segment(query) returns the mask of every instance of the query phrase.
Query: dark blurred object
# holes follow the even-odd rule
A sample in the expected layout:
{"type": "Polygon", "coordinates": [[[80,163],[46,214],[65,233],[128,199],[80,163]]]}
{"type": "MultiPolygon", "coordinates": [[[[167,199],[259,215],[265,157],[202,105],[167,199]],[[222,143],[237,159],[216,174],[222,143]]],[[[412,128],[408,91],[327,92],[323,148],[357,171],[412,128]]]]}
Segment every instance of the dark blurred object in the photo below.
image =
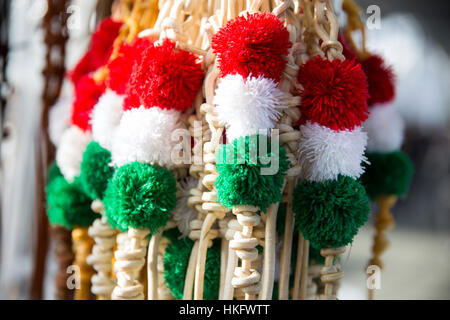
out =
{"type": "Polygon", "coordinates": [[[43,279],[42,275],[45,274],[45,264],[48,247],[48,232],[49,226],[46,214],[45,201],[45,190],[47,170],[54,158],[55,150],[53,145],[50,141],[48,133],[49,118],[49,110],[56,102],[60,94],[66,71],[65,66],[66,44],[69,37],[67,26],[67,21],[69,14],[67,9],[71,0],[47,0],[47,11],[43,19],[42,26],[44,30],[44,41],[47,49],[45,59],[46,63],[42,73],[44,77],[44,87],[42,95],[42,108],[39,133],[37,139],[37,145],[38,145],[36,158],[37,190],[37,202],[36,206],[37,222],[37,234],[35,256],[30,295],[32,299],[42,299],[43,291],[43,279]]]}
{"type": "Polygon", "coordinates": [[[450,23],[447,21],[450,14],[450,1],[446,0],[435,0],[426,2],[418,0],[395,0],[391,1],[385,0],[357,0],[358,5],[362,7],[364,12],[370,5],[378,5],[381,9],[381,18],[390,14],[395,13],[412,14],[417,18],[424,29],[427,35],[432,37],[443,46],[446,51],[450,53],[450,42],[448,36],[450,32],[450,23]]]}
{"type": "Polygon", "coordinates": [[[72,249],[72,240],[71,233],[65,228],[60,226],[52,227],[52,236],[55,241],[55,255],[58,265],[58,269],[55,278],[55,298],[58,300],[73,300],[73,290],[68,290],[67,285],[67,268],[72,264],[74,259],[74,255],[72,249]]]}
{"type": "Polygon", "coordinates": [[[111,10],[114,0],[98,0],[96,8],[96,25],[98,25],[101,21],[110,16],[111,16],[111,10]]]}
{"type": "Polygon", "coordinates": [[[0,101],[1,113],[0,118],[2,122],[1,128],[3,128],[3,124],[5,113],[7,94],[8,83],[6,73],[8,59],[9,45],[9,22],[10,12],[11,0],[0,0],[0,101]]]}

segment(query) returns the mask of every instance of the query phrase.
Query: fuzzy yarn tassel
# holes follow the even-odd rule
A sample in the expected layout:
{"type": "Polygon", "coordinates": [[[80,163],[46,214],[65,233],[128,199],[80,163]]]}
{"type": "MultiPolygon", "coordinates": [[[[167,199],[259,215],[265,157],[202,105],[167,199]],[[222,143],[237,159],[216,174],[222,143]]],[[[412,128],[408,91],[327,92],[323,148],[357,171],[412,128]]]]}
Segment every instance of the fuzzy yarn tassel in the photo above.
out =
{"type": "Polygon", "coordinates": [[[181,190],[180,194],[177,198],[177,203],[175,208],[173,211],[173,218],[182,236],[185,237],[189,235],[190,229],[190,222],[196,218],[198,214],[197,211],[188,206],[188,200],[191,195],[190,193],[191,189],[196,188],[198,184],[198,180],[190,176],[180,181],[180,186],[181,190]]]}
{"type": "Polygon", "coordinates": [[[261,76],[255,77],[250,76],[245,79],[239,75],[228,75],[221,79],[215,93],[214,102],[217,105],[216,110],[218,118],[226,124],[227,136],[230,142],[237,138],[257,134],[259,129],[273,129],[282,114],[282,110],[287,107],[280,102],[284,94],[277,87],[277,83],[270,79],[261,76]]]}
{"type": "Polygon", "coordinates": [[[183,111],[192,106],[203,81],[203,71],[200,64],[195,55],[187,51],[181,50],[175,50],[175,43],[167,38],[161,45],[149,46],[141,53],[141,59],[134,67],[128,84],[127,93],[128,97],[125,102],[125,109],[135,108],[142,104],[145,108],[158,107],[162,109],[174,109],[179,111],[183,111]]]}
{"type": "Polygon", "coordinates": [[[393,106],[386,106],[383,105],[379,106],[375,106],[370,109],[371,114],[367,121],[363,125],[364,130],[367,132],[369,137],[367,149],[368,152],[374,152],[389,153],[400,149],[403,142],[404,134],[404,121],[400,115],[393,106]]]}
{"type": "Polygon", "coordinates": [[[302,87],[300,94],[302,101],[301,106],[302,118],[319,124],[335,130],[342,130],[346,129],[350,130],[361,125],[368,117],[367,100],[369,96],[368,91],[367,79],[360,65],[354,61],[326,60],[320,57],[315,57],[303,65],[300,69],[298,76],[298,81],[302,87]]]}
{"type": "Polygon", "coordinates": [[[367,161],[364,154],[367,143],[367,133],[362,131],[361,127],[357,127],[353,130],[336,131],[315,123],[308,122],[304,125],[300,126],[301,137],[300,139],[299,160],[302,170],[302,177],[307,180],[311,181],[320,182],[337,179],[339,174],[351,177],[357,179],[363,174],[364,170],[362,164],[367,161]]]}
{"type": "Polygon", "coordinates": [[[72,108],[71,119],[71,124],[75,125],[84,131],[91,131],[91,113],[98,100],[103,93],[105,89],[104,84],[100,84],[96,83],[94,79],[90,76],[86,76],[81,79],[75,88],[75,97],[72,108]]]}
{"type": "Polygon", "coordinates": [[[135,161],[157,165],[169,168],[173,168],[172,151],[178,141],[172,141],[171,137],[175,130],[183,128],[183,124],[180,121],[180,113],[174,110],[163,110],[156,107],[148,109],[142,107],[125,111],[121,119],[112,143],[112,160],[115,165],[120,166],[135,161]]]}
{"type": "Polygon", "coordinates": [[[91,117],[92,131],[93,139],[99,143],[104,149],[111,150],[114,134],[120,122],[123,112],[122,106],[123,106],[124,97],[111,90],[107,90],[100,98],[98,102],[93,109],[91,117]]]}
{"type": "Polygon", "coordinates": [[[58,148],[56,154],[56,162],[66,180],[70,183],[73,182],[76,177],[80,175],[81,169],[81,164],[84,151],[91,140],[91,134],[83,131],[76,126],[71,126],[63,134],[58,148]]]}
{"type": "Polygon", "coordinates": [[[262,76],[273,80],[279,83],[282,72],[285,68],[287,61],[283,58],[288,55],[288,50],[292,45],[289,40],[289,33],[282,23],[275,15],[268,13],[254,13],[240,16],[229,22],[213,36],[212,47],[215,53],[218,54],[218,60],[222,77],[231,74],[239,74],[246,79],[250,75],[255,77],[262,76]]]}

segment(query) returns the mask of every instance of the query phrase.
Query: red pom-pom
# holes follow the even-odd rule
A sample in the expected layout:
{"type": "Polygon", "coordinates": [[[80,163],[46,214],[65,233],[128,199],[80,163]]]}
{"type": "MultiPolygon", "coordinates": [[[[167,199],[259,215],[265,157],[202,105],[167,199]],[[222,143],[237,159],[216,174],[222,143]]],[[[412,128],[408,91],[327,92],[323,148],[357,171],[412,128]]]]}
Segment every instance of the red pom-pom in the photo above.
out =
{"type": "Polygon", "coordinates": [[[392,69],[390,66],[386,66],[383,59],[377,55],[372,55],[367,59],[361,62],[364,71],[366,75],[368,80],[370,97],[368,100],[368,105],[371,106],[375,104],[381,104],[390,102],[394,99],[395,93],[394,74],[392,69]]]}
{"type": "Polygon", "coordinates": [[[107,66],[109,71],[107,82],[108,87],[114,91],[119,94],[125,94],[127,85],[132,71],[133,66],[140,57],[142,53],[148,46],[152,45],[152,42],[146,38],[136,38],[131,44],[125,43],[120,46],[119,51],[117,57],[109,61],[107,66]]]}
{"type": "Polygon", "coordinates": [[[176,49],[173,41],[166,39],[161,45],[155,46],[150,46],[141,53],[141,58],[134,67],[127,88],[127,97],[124,103],[124,109],[138,108],[141,104],[147,108],[155,107],[159,107],[163,109],[175,109],[179,111],[183,111],[192,106],[203,81],[203,71],[200,63],[195,55],[187,51],[176,49]]]}
{"type": "Polygon", "coordinates": [[[90,122],[91,112],[100,97],[103,93],[105,89],[105,85],[103,83],[97,84],[92,77],[87,75],[81,78],[75,88],[75,96],[74,101],[72,106],[71,123],[77,126],[84,131],[91,131],[91,126],[90,122]]]}
{"type": "Polygon", "coordinates": [[[72,82],[76,85],[81,78],[85,75],[96,70],[107,63],[112,51],[114,41],[117,36],[123,23],[112,20],[110,17],[101,22],[97,29],[92,35],[90,48],[84,55],[77,64],[74,69],[69,72],[68,75],[72,82]]]}
{"type": "Polygon", "coordinates": [[[275,15],[268,13],[256,13],[245,16],[240,16],[229,22],[215,34],[212,40],[212,47],[218,58],[222,78],[229,74],[239,74],[246,78],[250,75],[256,77],[261,75],[274,80],[278,82],[285,67],[287,62],[285,58],[289,51],[288,50],[292,45],[289,39],[289,33],[282,23],[275,15]]]}
{"type": "Polygon", "coordinates": [[[349,60],[341,61],[337,59],[333,61],[331,61],[317,57],[310,60],[301,67],[298,76],[298,81],[303,87],[300,93],[301,99],[301,110],[303,118],[335,130],[342,130],[346,129],[351,130],[356,126],[360,126],[368,117],[367,99],[369,98],[367,79],[362,69],[360,64],[349,60]]]}

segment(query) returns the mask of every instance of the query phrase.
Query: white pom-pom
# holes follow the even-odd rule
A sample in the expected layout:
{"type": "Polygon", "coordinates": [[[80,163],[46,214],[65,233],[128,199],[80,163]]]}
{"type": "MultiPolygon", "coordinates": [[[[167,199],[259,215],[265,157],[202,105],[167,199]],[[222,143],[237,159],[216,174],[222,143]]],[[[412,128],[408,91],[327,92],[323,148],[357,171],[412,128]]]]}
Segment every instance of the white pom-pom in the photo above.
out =
{"type": "Polygon", "coordinates": [[[48,131],[50,140],[56,148],[59,145],[62,135],[67,128],[69,123],[69,118],[72,101],[73,97],[69,96],[63,96],[52,106],[49,112],[49,124],[48,131]]]}
{"type": "Polygon", "coordinates": [[[214,102],[217,105],[216,110],[218,117],[226,126],[226,134],[230,142],[234,139],[239,137],[252,135],[259,132],[259,129],[273,129],[282,114],[282,109],[287,108],[282,103],[283,93],[277,88],[277,84],[272,79],[268,79],[261,76],[256,78],[250,76],[245,80],[239,75],[226,75],[219,83],[215,93],[214,102]]]}
{"type": "Polygon", "coordinates": [[[80,175],[82,158],[85,150],[91,139],[91,134],[83,131],[76,126],[70,126],[62,135],[59,146],[56,153],[56,162],[62,174],[68,182],[73,182],[76,177],[80,175]]]}
{"type": "Polygon", "coordinates": [[[173,211],[173,218],[176,223],[179,230],[182,234],[183,237],[188,236],[190,229],[189,225],[192,220],[196,218],[198,214],[196,210],[193,209],[187,205],[189,196],[191,196],[190,191],[193,188],[197,187],[198,183],[198,180],[190,176],[185,179],[180,181],[180,193],[177,198],[177,202],[176,207],[173,211]]]}
{"type": "Polygon", "coordinates": [[[336,131],[318,124],[308,122],[304,125],[300,126],[301,135],[299,153],[299,161],[302,171],[301,175],[305,179],[310,181],[321,182],[336,179],[339,174],[352,177],[356,179],[364,172],[362,163],[367,161],[364,153],[367,142],[367,135],[359,126],[352,131],[336,131]]]}
{"type": "Polygon", "coordinates": [[[175,145],[179,142],[171,138],[174,131],[184,127],[180,121],[180,113],[174,110],[165,110],[155,107],[147,109],[142,106],[124,112],[119,125],[115,133],[111,150],[113,164],[120,166],[135,161],[172,168],[174,163],[172,159],[172,151],[175,145]]]}
{"type": "Polygon", "coordinates": [[[375,152],[388,153],[400,149],[403,142],[404,123],[402,118],[398,112],[391,106],[375,106],[370,109],[370,114],[368,120],[363,124],[363,128],[368,134],[368,143],[367,150],[370,152],[375,152]]]}
{"type": "Polygon", "coordinates": [[[113,134],[120,122],[123,112],[122,106],[124,98],[124,96],[118,94],[111,90],[107,90],[100,98],[94,108],[91,116],[92,132],[93,139],[99,143],[104,148],[111,151],[111,147],[113,138],[113,134]]]}

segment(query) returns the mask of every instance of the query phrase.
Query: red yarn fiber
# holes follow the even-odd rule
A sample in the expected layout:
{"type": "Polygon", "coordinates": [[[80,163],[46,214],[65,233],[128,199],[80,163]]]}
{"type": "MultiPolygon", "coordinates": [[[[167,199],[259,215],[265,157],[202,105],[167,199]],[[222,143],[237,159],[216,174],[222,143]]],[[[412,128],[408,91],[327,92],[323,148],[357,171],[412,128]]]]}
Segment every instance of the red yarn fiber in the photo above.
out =
{"type": "Polygon", "coordinates": [[[77,126],[84,131],[91,131],[91,126],[90,122],[91,112],[98,101],[98,100],[103,93],[105,89],[105,85],[103,83],[97,84],[92,77],[86,75],[80,79],[75,88],[75,96],[74,101],[72,106],[71,123],[77,126]]]}
{"type": "Polygon", "coordinates": [[[384,60],[380,56],[376,55],[372,55],[367,59],[361,62],[364,71],[366,75],[368,80],[370,97],[368,100],[368,105],[372,106],[376,104],[382,104],[390,102],[394,99],[395,95],[395,88],[394,79],[395,77],[392,69],[390,66],[386,66],[384,60]]]}
{"type": "Polygon", "coordinates": [[[352,60],[341,61],[337,59],[333,61],[326,60],[320,57],[315,57],[303,65],[300,70],[298,76],[299,83],[304,87],[300,92],[301,100],[301,110],[303,120],[309,120],[335,130],[353,130],[355,126],[360,126],[368,117],[367,99],[369,98],[367,79],[362,69],[360,64],[352,60]]]}
{"type": "Polygon", "coordinates": [[[278,82],[285,67],[287,62],[285,57],[288,53],[288,50],[292,45],[289,39],[289,33],[280,20],[274,15],[270,13],[255,13],[244,16],[240,16],[229,22],[215,34],[212,40],[212,47],[218,58],[222,78],[229,74],[239,74],[246,78],[250,75],[257,77],[261,75],[274,80],[278,82]]]}
{"type": "Polygon", "coordinates": [[[75,85],[78,83],[83,76],[98,69],[100,67],[106,64],[111,54],[114,41],[117,36],[123,23],[114,21],[110,18],[107,18],[101,22],[96,30],[92,35],[90,47],[77,64],[73,70],[69,71],[68,76],[75,85]]]}
{"type": "Polygon", "coordinates": [[[192,106],[203,81],[203,71],[200,63],[195,55],[187,51],[176,49],[173,41],[166,39],[161,45],[155,46],[150,46],[141,52],[141,58],[134,67],[126,90],[127,94],[124,104],[124,110],[138,107],[143,104],[146,108],[159,107],[163,109],[175,109],[179,111],[183,111],[192,106]]]}
{"type": "Polygon", "coordinates": [[[136,61],[140,59],[143,50],[149,46],[153,43],[151,41],[145,38],[137,38],[130,44],[126,43],[122,44],[119,49],[118,56],[112,60],[109,61],[107,66],[109,71],[107,82],[108,87],[114,91],[119,94],[125,94],[127,84],[131,75],[132,69],[136,61]]]}

